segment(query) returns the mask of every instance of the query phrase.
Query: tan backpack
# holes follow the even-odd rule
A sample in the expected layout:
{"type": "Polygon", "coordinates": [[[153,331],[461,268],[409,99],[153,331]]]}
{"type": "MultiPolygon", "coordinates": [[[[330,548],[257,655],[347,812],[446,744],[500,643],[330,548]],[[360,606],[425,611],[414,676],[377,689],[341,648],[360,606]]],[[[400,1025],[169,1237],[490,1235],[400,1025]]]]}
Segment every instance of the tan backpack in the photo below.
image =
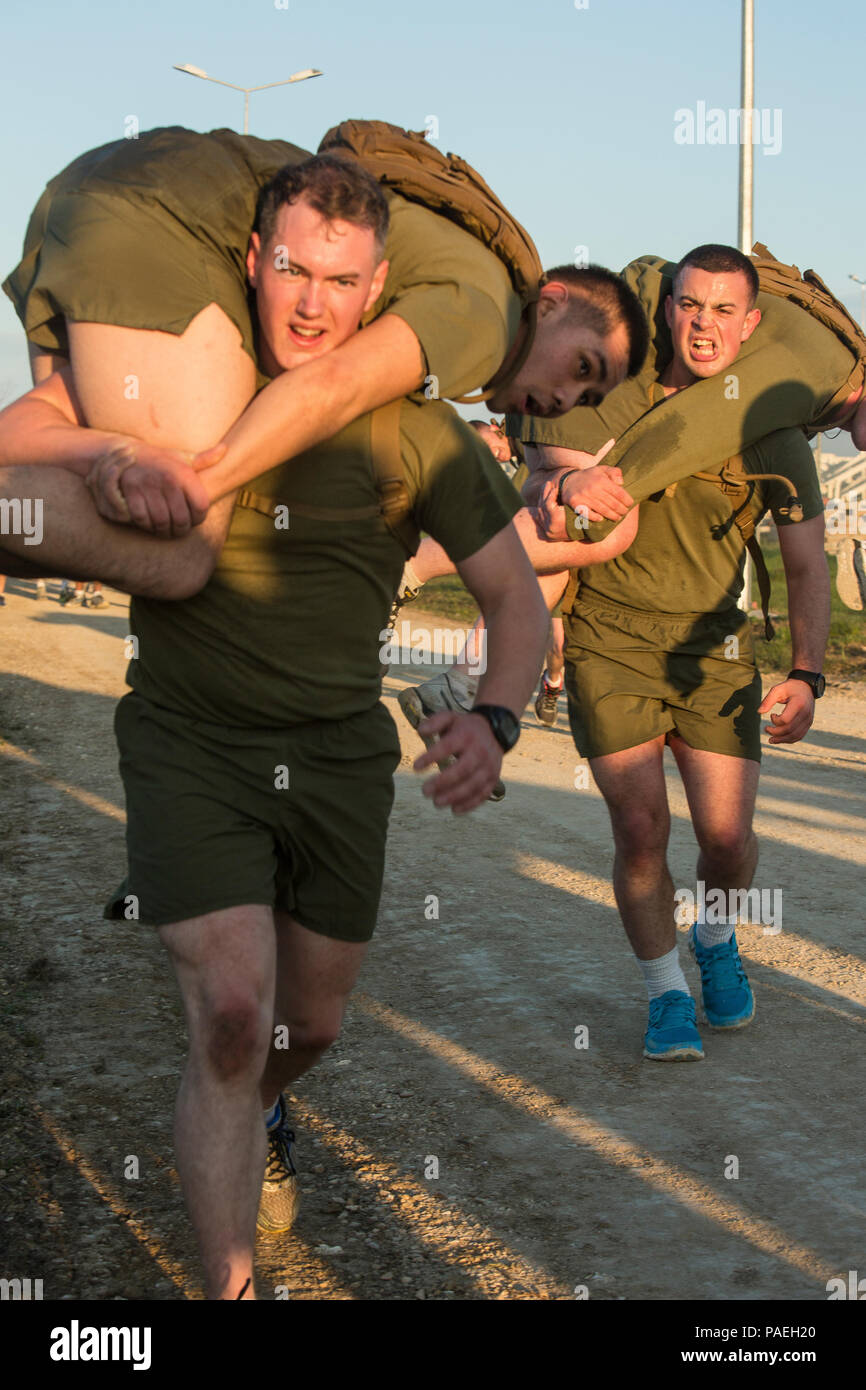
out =
{"type": "Polygon", "coordinates": [[[535,245],[526,230],[515,220],[476,170],[460,157],[450,153],[446,155],[427,142],[425,132],[412,132],[382,121],[346,121],[326,132],[317,151],[356,158],[384,187],[451,220],[485,244],[506,266],[514,288],[528,313],[529,328],[517,360],[506,371],[497,374],[487,391],[453,398],[464,403],[482,402],[515,376],[525,362],[534,337],[540,282],[544,273],[535,245]]]}
{"type": "Polygon", "coordinates": [[[757,270],[761,290],[795,303],[836,335],[854,356],[855,364],[846,382],[836,393],[826,408],[825,414],[829,415],[839,409],[853,392],[861,390],[866,382],[866,336],[841,302],[837,300],[816,272],[810,269],[802,275],[797,267],[778,262],[765,245],[758,242],[753,245],[751,256],[757,270]]]}

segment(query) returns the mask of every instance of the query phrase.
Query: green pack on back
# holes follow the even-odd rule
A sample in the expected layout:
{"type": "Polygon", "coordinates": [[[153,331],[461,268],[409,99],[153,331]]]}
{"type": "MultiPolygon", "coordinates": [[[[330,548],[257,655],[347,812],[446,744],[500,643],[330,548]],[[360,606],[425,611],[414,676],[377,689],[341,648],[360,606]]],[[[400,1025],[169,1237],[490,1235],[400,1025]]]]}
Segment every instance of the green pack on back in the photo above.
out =
{"type": "Polygon", "coordinates": [[[458,155],[442,153],[427,141],[425,132],[410,132],[384,121],[346,121],[326,132],[317,152],[353,155],[378,181],[400,195],[446,217],[483,242],[507,266],[514,288],[526,307],[537,295],[542,269],[536,247],[526,230],[514,219],[479,173],[458,155]]]}
{"type": "Polygon", "coordinates": [[[759,278],[760,290],[795,303],[836,335],[854,356],[855,365],[849,377],[827,406],[827,413],[843,405],[852,393],[862,389],[866,381],[866,335],[839,300],[835,297],[817,273],[810,269],[801,274],[798,267],[778,262],[765,245],[759,242],[754,244],[750,259],[754,262],[759,278]]]}
{"type": "Polygon", "coordinates": [[[415,202],[452,221],[479,240],[505,264],[514,288],[528,312],[528,331],[521,351],[506,373],[498,373],[486,392],[453,398],[461,402],[476,403],[485,400],[522,368],[534,336],[537,300],[543,271],[538,252],[529,234],[509,212],[483,178],[471,165],[453,153],[444,154],[428,142],[424,132],[413,132],[382,121],[348,120],[326,132],[317,152],[356,158],[381,184],[408,200],[415,202]]]}

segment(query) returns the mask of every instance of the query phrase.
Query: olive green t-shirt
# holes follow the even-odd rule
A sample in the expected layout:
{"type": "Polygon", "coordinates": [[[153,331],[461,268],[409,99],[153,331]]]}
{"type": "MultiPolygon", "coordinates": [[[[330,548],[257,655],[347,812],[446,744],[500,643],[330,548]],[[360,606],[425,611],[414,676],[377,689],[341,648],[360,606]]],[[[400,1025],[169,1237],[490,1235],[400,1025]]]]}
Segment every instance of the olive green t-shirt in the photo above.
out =
{"type": "MultiPolygon", "coordinates": [[[[640,503],[638,535],[626,551],[606,562],[581,568],[577,611],[582,603],[613,603],[643,611],[681,615],[707,614],[733,608],[742,590],[745,548],[740,530],[733,521],[731,502],[718,486],[693,476],[679,481],[672,496],[658,494],[640,503]]],[[[797,489],[805,521],[822,514],[823,502],[812,450],[801,429],[778,430],[743,453],[744,468],[747,473],[776,473],[789,477],[797,489]]],[[[778,526],[794,524],[782,511],[791,498],[786,486],[770,479],[756,484],[750,507],[756,524],[769,509],[778,526]]]]}
{"type": "MultiPolygon", "coordinates": [[[[64,348],[61,323],[46,337],[46,324],[56,321],[63,294],[53,296],[49,273],[38,264],[53,202],[89,194],[89,217],[109,221],[116,211],[128,224],[130,204],[140,207],[150,260],[156,265],[154,238],[164,237],[166,255],[174,266],[181,255],[196,255],[196,242],[242,290],[246,285],[246,254],[260,188],[284,165],[301,163],[310,153],[287,142],[240,135],[225,129],[203,134],[175,126],[143,132],[135,139],[122,139],[83,154],[49,183],[30,220],[22,260],[3,285],[34,341],[41,326],[40,346],[64,348]],[[182,231],[192,233],[188,248],[182,231]]],[[[427,399],[461,395],[480,387],[495,374],[517,334],[522,308],[504,264],[482,242],[443,216],[388,192],[391,223],[385,251],[390,266],[383,292],[364,323],[386,311],[399,315],[413,328],[425,356],[427,381],[422,389],[427,399]]],[[[178,323],[173,305],[158,306],[159,295],[124,265],[110,308],[105,307],[105,285],[101,286],[98,320],[181,332],[199,306],[190,302],[178,323]],[[154,312],[165,313],[165,324],[153,321],[154,312]],[[150,314],[143,317],[142,296],[149,302],[150,314]]],[[[226,310],[240,328],[245,348],[254,356],[252,327],[238,320],[252,310],[235,294],[226,310]]],[[[86,290],[76,286],[76,317],[87,317],[86,290]]],[[[62,235],[81,225],[81,214],[67,209],[62,235]]],[[[220,275],[215,275],[205,299],[221,302],[220,275]]],[[[92,265],[92,276],[99,277],[100,265],[92,265]]]]}
{"type": "MultiPolygon", "coordinates": [[[[650,387],[664,371],[672,357],[671,339],[664,316],[664,300],[671,291],[674,265],[658,257],[640,257],[621,273],[638,295],[650,322],[652,343],[641,373],[612,390],[599,408],[579,407],[555,420],[507,416],[505,429],[525,440],[595,453],[611,437],[618,441],[603,462],[621,467],[624,485],[636,501],[740,452],[779,428],[817,425],[828,405],[853,370],[853,356],[836,335],[795,304],[761,291],[757,300],[763,318],[726,373],[696,382],[651,409],[650,387]]],[[[573,532],[574,538],[595,541],[609,533],[615,523],[603,521],[573,532]]]]}
{"type": "MultiPolygon", "coordinates": [[[[284,506],[275,518],[238,505],[215,573],[200,594],[177,603],[134,598],[131,606],[132,632],[138,640],[138,654],[126,671],[130,686],[155,704],[196,719],[235,726],[276,728],[314,721],[342,719],[374,707],[381,693],[380,648],[406,556],[403,547],[379,519],[351,520],[315,519],[292,512],[294,507],[361,509],[378,500],[371,465],[371,416],[362,417],[325,443],[257,478],[251,490],[284,506]]],[[[444,402],[403,402],[401,409],[401,435],[405,475],[416,525],[437,540],[457,564],[473,554],[502,530],[521,507],[520,499],[479,436],[444,402]]]]}

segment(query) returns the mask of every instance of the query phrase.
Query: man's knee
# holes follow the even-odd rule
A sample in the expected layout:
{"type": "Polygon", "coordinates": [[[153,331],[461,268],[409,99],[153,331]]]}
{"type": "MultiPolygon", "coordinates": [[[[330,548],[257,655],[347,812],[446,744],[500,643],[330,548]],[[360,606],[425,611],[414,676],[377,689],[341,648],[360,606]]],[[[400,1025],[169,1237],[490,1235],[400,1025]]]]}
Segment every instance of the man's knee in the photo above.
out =
{"type": "Polygon", "coordinates": [[[223,1081],[245,1074],[257,1074],[262,1068],[271,1038],[271,1011],[255,990],[236,984],[214,992],[203,1002],[193,1034],[192,1042],[206,1057],[210,1067],[223,1081]]]}
{"type": "Polygon", "coordinates": [[[628,868],[635,870],[648,869],[664,862],[670,830],[670,816],[666,807],[658,807],[633,805],[610,808],[614,839],[617,852],[628,868]]]}
{"type": "Polygon", "coordinates": [[[230,526],[234,503],[234,496],[221,499],[213,504],[204,522],[189,535],[177,541],[155,541],[166,549],[166,560],[145,596],[165,600],[180,600],[192,597],[201,591],[209,581],[216,567],[230,526]]]}
{"type": "Polygon", "coordinates": [[[203,589],[212,576],[219,557],[219,549],[210,544],[206,537],[194,533],[180,540],[154,540],[153,544],[163,547],[162,562],[150,581],[141,585],[136,591],[139,596],[160,600],[177,601],[193,597],[203,589]]]}
{"type": "Polygon", "coordinates": [[[716,826],[704,829],[696,827],[696,837],[703,856],[711,862],[718,872],[724,873],[727,868],[735,872],[756,848],[756,839],[751,824],[733,824],[726,826],[716,826]]]}
{"type": "Polygon", "coordinates": [[[341,1019],[330,1012],[319,1017],[312,1017],[299,1026],[289,1025],[289,1048],[319,1054],[330,1048],[340,1035],[341,1027],[341,1019]]]}

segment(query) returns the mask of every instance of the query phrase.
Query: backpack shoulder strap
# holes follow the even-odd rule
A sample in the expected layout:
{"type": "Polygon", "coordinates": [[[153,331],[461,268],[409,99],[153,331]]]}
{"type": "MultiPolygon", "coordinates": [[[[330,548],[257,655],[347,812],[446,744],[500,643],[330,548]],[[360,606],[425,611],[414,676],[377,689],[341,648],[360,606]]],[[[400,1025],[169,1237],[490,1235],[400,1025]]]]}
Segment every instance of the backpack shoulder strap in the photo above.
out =
{"type": "Polygon", "coordinates": [[[371,415],[370,453],[373,478],[379,498],[378,502],[354,508],[322,507],[296,503],[281,503],[280,498],[269,498],[247,488],[237,493],[236,506],[256,511],[270,518],[276,518],[278,506],[285,505],[290,525],[291,514],[318,521],[360,521],[380,517],[410,557],[416,553],[421,538],[411,511],[412,504],[404,474],[400,425],[402,400],[398,400],[376,410],[371,415]]]}
{"type": "Polygon", "coordinates": [[[699,472],[692,476],[720,487],[730,501],[734,519],[747,550],[753,559],[764,619],[766,640],[773,640],[774,630],[769,614],[771,587],[769,575],[757,537],[750,503],[758,481],[774,480],[785,485],[792,499],[782,510],[794,521],[802,520],[803,510],[791,481],[783,475],[745,473],[743,456],[739,454],[727,459],[721,470],[714,472],[699,472]]]}

